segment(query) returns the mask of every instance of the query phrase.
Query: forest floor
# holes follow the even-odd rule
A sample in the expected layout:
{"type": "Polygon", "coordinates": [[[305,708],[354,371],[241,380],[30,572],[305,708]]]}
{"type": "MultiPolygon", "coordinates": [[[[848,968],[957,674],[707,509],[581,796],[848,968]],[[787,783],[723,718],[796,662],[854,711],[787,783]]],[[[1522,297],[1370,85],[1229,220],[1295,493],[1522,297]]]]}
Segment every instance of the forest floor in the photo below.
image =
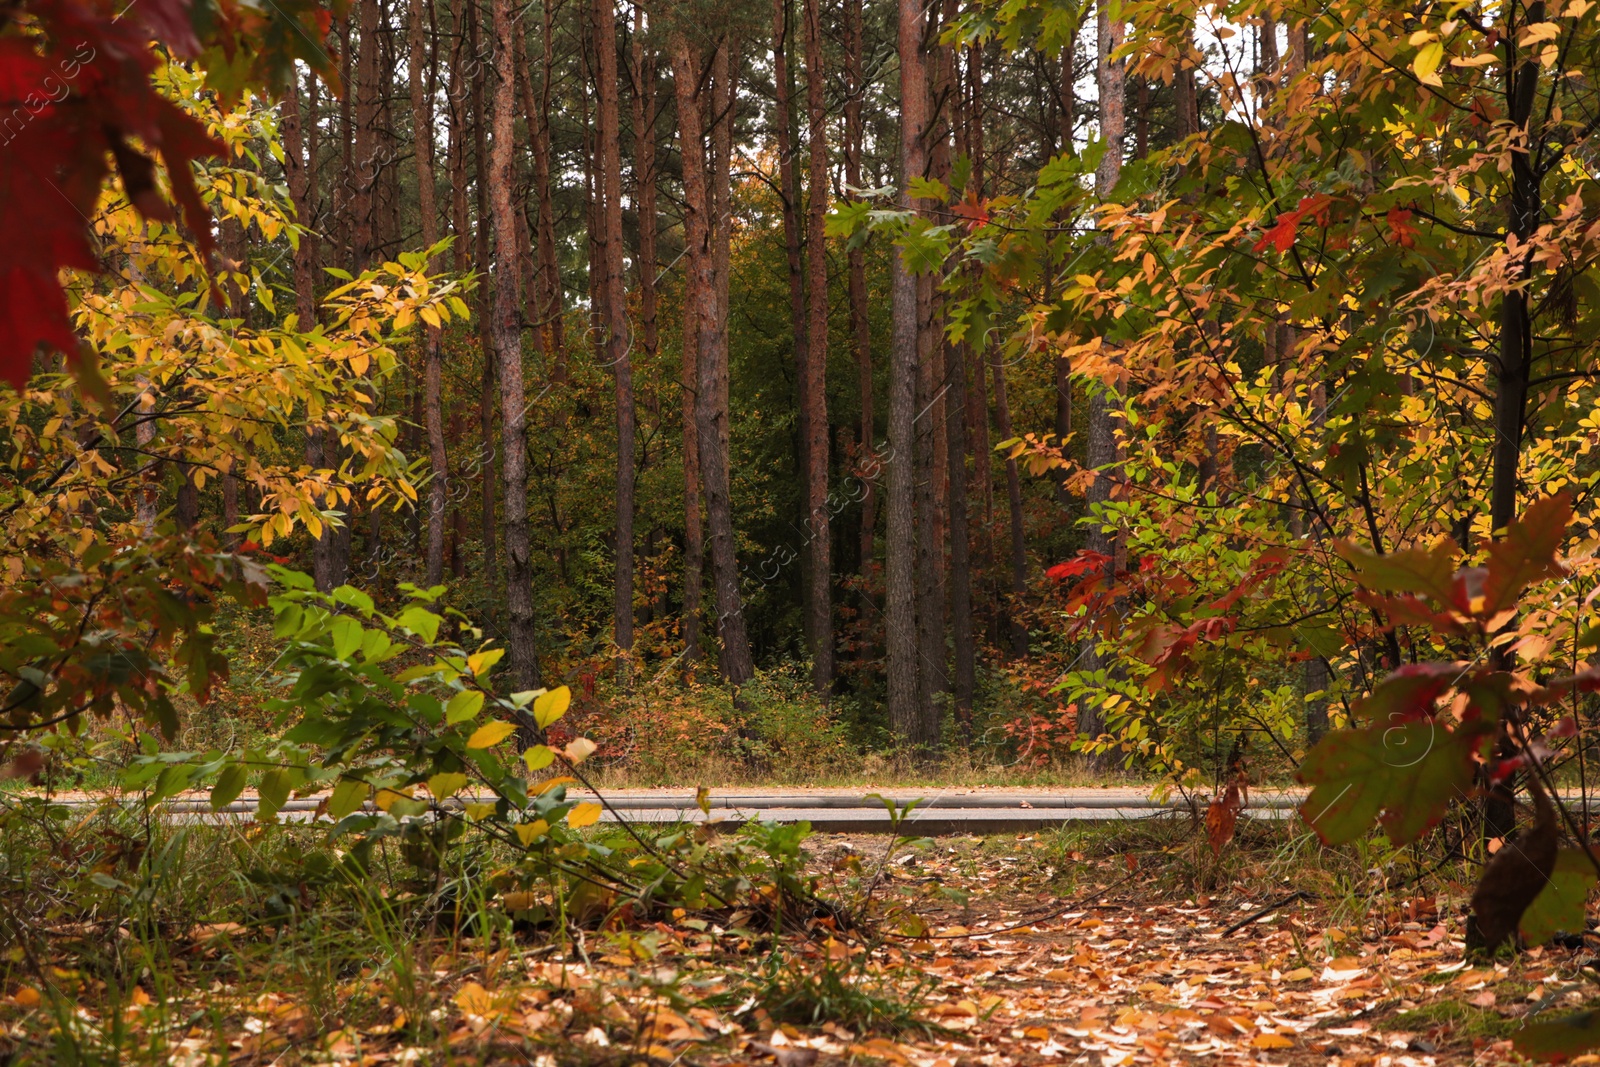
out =
{"type": "Polygon", "coordinates": [[[586,1064],[715,1067],[742,1062],[792,1067],[858,1063],[922,1067],[1211,1063],[1408,1067],[1516,1061],[1509,1037],[1528,1015],[1560,1014],[1595,998],[1593,944],[1536,948],[1489,963],[1463,957],[1461,914],[1468,889],[1444,876],[1415,882],[1407,861],[1366,877],[1364,856],[1323,859],[1305,835],[1281,826],[1240,826],[1240,840],[1215,858],[1192,827],[1133,825],[998,837],[930,839],[893,848],[887,836],[816,835],[805,844],[821,897],[849,898],[874,921],[857,929],[823,915],[782,936],[744,928],[740,913],[714,921],[677,912],[653,922],[622,921],[557,940],[448,934],[330,951],[328,962],[289,951],[295,938],[360,939],[362,931],[287,931],[264,925],[205,923],[160,934],[85,924],[38,931],[28,950],[13,949],[10,988],[0,987],[0,1063],[111,1062],[176,1064],[586,1064]],[[148,945],[129,985],[94,979],[87,961],[109,941],[148,945]]]}

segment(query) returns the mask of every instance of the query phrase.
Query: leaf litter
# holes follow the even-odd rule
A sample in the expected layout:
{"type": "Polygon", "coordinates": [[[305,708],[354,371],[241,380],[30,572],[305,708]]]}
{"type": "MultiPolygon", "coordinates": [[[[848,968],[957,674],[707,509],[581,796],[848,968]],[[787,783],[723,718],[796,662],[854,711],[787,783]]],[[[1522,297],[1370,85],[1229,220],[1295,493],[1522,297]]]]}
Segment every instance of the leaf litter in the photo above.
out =
{"type": "Polygon", "coordinates": [[[823,914],[786,933],[745,929],[737,912],[721,924],[676,909],[668,919],[573,931],[567,943],[500,937],[422,940],[410,947],[414,971],[368,965],[316,997],[286,981],[276,991],[240,972],[250,942],[271,941],[271,932],[224,922],[199,926],[171,938],[168,980],[141,980],[113,1002],[105,985],[71,970],[72,942],[104,931],[55,930],[60,952],[47,980],[0,991],[0,1062],[52,1062],[63,1041],[91,1049],[120,1031],[126,1060],[196,1067],[203,1064],[638,1063],[669,1065],[884,1063],[909,1067],[999,1067],[1051,1063],[1108,1066],[1179,1063],[1401,1067],[1517,1062],[1510,1035],[1525,1019],[1563,1016],[1593,1001],[1593,944],[1580,938],[1489,960],[1465,956],[1465,888],[1448,895],[1385,896],[1383,907],[1361,915],[1296,889],[1275,908],[1262,878],[1248,878],[1182,899],[1164,882],[1162,853],[1086,857],[1048,834],[942,840],[886,856],[884,838],[817,835],[806,844],[815,870],[872,887],[873,934],[823,914]]]}

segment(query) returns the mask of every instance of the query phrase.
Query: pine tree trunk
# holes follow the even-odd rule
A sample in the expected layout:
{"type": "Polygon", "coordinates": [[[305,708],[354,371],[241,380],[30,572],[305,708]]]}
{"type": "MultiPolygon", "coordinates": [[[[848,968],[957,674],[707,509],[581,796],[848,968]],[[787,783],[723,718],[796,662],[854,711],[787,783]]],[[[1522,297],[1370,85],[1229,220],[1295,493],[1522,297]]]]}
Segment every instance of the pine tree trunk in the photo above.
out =
{"type": "Polygon", "coordinates": [[[805,525],[809,558],[807,610],[812,637],[813,687],[826,696],[833,682],[834,662],[831,585],[832,581],[831,534],[828,498],[829,440],[826,396],[826,376],[829,309],[825,225],[828,203],[828,162],[823,47],[818,0],[804,0],[809,159],[810,164],[808,216],[809,320],[804,384],[806,426],[804,430],[807,478],[807,521],[805,525]]]}
{"type": "Polygon", "coordinates": [[[359,31],[355,94],[354,165],[349,177],[354,184],[352,192],[352,238],[348,268],[355,274],[370,265],[376,248],[375,211],[375,194],[381,167],[379,147],[379,129],[381,59],[379,53],[378,27],[379,9],[378,0],[357,0],[359,31]]]}
{"type": "MultiPolygon", "coordinates": [[[[1126,76],[1123,61],[1112,59],[1112,54],[1123,43],[1125,26],[1110,18],[1105,0],[1100,1],[1097,12],[1097,76],[1100,134],[1107,146],[1096,172],[1096,192],[1102,200],[1109,199],[1120,177],[1126,130],[1125,116],[1126,76]]],[[[1097,471],[1116,461],[1116,446],[1108,399],[1102,389],[1095,389],[1089,398],[1086,433],[1086,465],[1097,471]]],[[[1091,522],[1085,540],[1087,550],[1104,554],[1112,560],[1105,565],[1108,582],[1114,576],[1116,547],[1098,524],[1091,522]]],[[[1092,739],[1101,735],[1105,726],[1102,708],[1091,702],[1082,702],[1079,709],[1078,732],[1092,739]]],[[[1097,474],[1085,494],[1085,513],[1110,499],[1111,481],[1109,474],[1097,474]]],[[[1083,660],[1086,670],[1101,666],[1091,635],[1083,660]]]]}
{"type": "Polygon", "coordinates": [[[731,154],[732,103],[733,99],[731,43],[720,43],[712,59],[709,112],[715,121],[711,133],[711,166],[706,165],[706,143],[696,90],[700,68],[682,34],[673,34],[672,45],[684,179],[686,231],[695,277],[689,288],[698,301],[695,335],[697,354],[696,434],[709,531],[722,674],[736,686],[751,678],[753,669],[742,611],[731,513],[728,426],[728,354],[726,332],[728,208],[731,154]]]}
{"type": "MultiPolygon", "coordinates": [[[[847,252],[849,312],[856,364],[859,405],[858,464],[865,473],[859,519],[860,593],[865,616],[875,622],[881,614],[872,596],[869,581],[875,558],[879,468],[876,453],[874,379],[867,285],[865,249],[856,246],[847,252]]],[[[848,95],[845,104],[845,183],[850,190],[862,189],[863,101],[866,89],[862,56],[864,42],[862,0],[846,0],[845,71],[848,95]]],[[[874,657],[874,649],[863,633],[860,659],[868,660],[874,657]]]]}
{"type": "MultiPolygon", "coordinates": [[[[480,532],[484,583],[487,589],[495,589],[499,575],[496,528],[496,492],[492,460],[496,453],[494,431],[497,348],[494,332],[495,312],[491,285],[481,284],[478,288],[478,335],[483,364],[479,405],[481,450],[480,483],[480,532]]],[[[477,0],[461,0],[465,7],[470,85],[471,119],[474,141],[476,220],[474,231],[474,253],[478,267],[484,271],[490,268],[490,229],[492,225],[487,181],[491,167],[487,142],[487,129],[490,119],[485,98],[485,80],[491,68],[479,34],[480,11],[477,0]]],[[[493,601],[485,606],[491,621],[496,613],[493,601]]],[[[502,460],[507,443],[503,436],[500,446],[502,460]]]]}
{"type": "Polygon", "coordinates": [[[629,329],[623,270],[621,140],[618,94],[618,66],[614,0],[594,0],[595,46],[598,59],[599,83],[597,138],[599,145],[598,171],[603,190],[605,329],[606,358],[615,380],[617,443],[616,556],[613,599],[613,633],[618,655],[619,682],[626,688],[634,640],[633,609],[634,579],[634,513],[636,430],[629,329]]]}
{"type": "MultiPolygon", "coordinates": [[[[886,627],[889,723],[897,738],[921,758],[937,747],[937,719],[921,704],[916,609],[915,451],[915,394],[919,363],[920,317],[919,284],[898,252],[892,253],[892,293],[893,332],[889,381],[889,466],[886,543],[886,627]]],[[[897,44],[900,61],[901,115],[901,208],[919,211],[924,205],[910,196],[909,181],[926,173],[927,161],[924,140],[930,121],[924,54],[923,5],[916,0],[898,0],[897,44]]]]}
{"type": "MultiPolygon", "coordinates": [[[[430,587],[443,581],[445,525],[448,496],[448,462],[442,414],[442,343],[440,327],[424,325],[423,339],[424,368],[422,405],[431,471],[424,557],[426,582],[430,587]]],[[[428,0],[411,0],[409,36],[410,91],[417,172],[417,191],[423,246],[430,249],[439,239],[434,167],[433,74],[437,67],[427,54],[424,22],[429,11],[428,0]]],[[[429,263],[430,272],[443,269],[437,260],[429,263]]]]}
{"type": "Polygon", "coordinates": [[[507,646],[512,685],[521,691],[540,687],[527,500],[526,397],[523,382],[516,213],[512,198],[515,160],[514,119],[516,108],[511,0],[491,0],[496,74],[493,111],[493,136],[486,184],[495,237],[493,338],[500,389],[502,440],[501,463],[506,556],[507,646]]]}

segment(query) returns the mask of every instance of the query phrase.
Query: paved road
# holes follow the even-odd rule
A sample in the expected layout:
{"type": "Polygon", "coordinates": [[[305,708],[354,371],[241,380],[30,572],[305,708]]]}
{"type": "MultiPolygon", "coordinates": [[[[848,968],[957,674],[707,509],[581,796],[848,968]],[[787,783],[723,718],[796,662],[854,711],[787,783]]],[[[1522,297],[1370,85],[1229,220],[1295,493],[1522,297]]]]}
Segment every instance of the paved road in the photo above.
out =
{"type": "MultiPolygon", "coordinates": [[[[1079,823],[1160,818],[1194,818],[1198,812],[1180,796],[1164,802],[1150,800],[1147,789],[1111,789],[1015,790],[1007,789],[891,789],[882,794],[902,805],[920,801],[906,817],[902,831],[917,835],[985,834],[1034,831],[1079,823]]],[[[888,833],[894,824],[883,801],[857,789],[749,790],[712,793],[708,813],[698,807],[694,793],[676,790],[615,790],[604,793],[608,807],[602,821],[715,823],[729,828],[751,821],[808,822],[819,831],[841,833],[888,833]]],[[[215,812],[203,796],[186,796],[167,801],[162,808],[172,819],[201,822],[245,821],[253,817],[257,801],[247,796],[215,812]]],[[[1277,819],[1289,817],[1302,798],[1296,793],[1253,793],[1247,816],[1277,819]]],[[[282,809],[285,820],[312,821],[322,800],[318,798],[291,799],[282,809]]],[[[59,801],[73,807],[90,808],[100,800],[74,795],[59,801]]],[[[574,799],[593,799],[592,795],[573,790],[574,799]]]]}

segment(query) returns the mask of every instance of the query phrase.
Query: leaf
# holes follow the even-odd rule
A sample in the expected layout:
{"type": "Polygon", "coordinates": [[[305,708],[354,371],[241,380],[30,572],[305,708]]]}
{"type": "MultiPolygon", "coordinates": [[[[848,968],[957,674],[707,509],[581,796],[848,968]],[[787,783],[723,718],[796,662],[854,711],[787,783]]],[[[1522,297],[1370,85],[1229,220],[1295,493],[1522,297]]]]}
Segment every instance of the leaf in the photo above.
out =
{"type": "Polygon", "coordinates": [[[473,732],[467,742],[467,748],[472,749],[483,749],[492,747],[502,742],[516,730],[514,724],[497,720],[486,723],[473,732]]]}
{"type": "Polygon", "coordinates": [[[429,791],[436,798],[441,800],[450,797],[464,788],[470,780],[467,775],[457,772],[441,772],[431,776],[427,781],[429,791]]]}
{"type": "Polygon", "coordinates": [[[357,650],[362,647],[364,632],[360,624],[348,616],[336,616],[332,621],[330,627],[334,655],[341,660],[350,659],[357,650]]]}
{"type": "Polygon", "coordinates": [[[1394,844],[1408,844],[1441,819],[1449,803],[1470,789],[1473,775],[1473,755],[1482,742],[1481,728],[1465,725],[1453,731],[1430,718],[1391,725],[1380,723],[1363,729],[1335,731],[1327,736],[1304,758],[1296,778],[1314,787],[1299,811],[1327,845],[1346,843],[1367,833],[1381,813],[1385,832],[1394,844]]]}
{"type": "Polygon", "coordinates": [[[593,802],[585,802],[576,806],[567,816],[567,825],[572,828],[583,828],[594,824],[600,819],[603,809],[601,804],[593,802]]]}
{"type": "Polygon", "coordinates": [[[545,745],[534,745],[525,750],[523,754],[523,761],[530,772],[537,772],[547,767],[554,761],[555,755],[554,751],[545,745]]]}
{"type": "Polygon", "coordinates": [[[1571,515],[1570,499],[1565,492],[1540,499],[1527,507],[1520,518],[1510,523],[1501,537],[1489,544],[1481,614],[1490,616],[1515,606],[1523,590],[1529,585],[1542,579],[1559,576],[1563,571],[1555,556],[1564,540],[1571,515]]]}
{"type": "Polygon", "coordinates": [[[1467,664],[1447,661],[1432,661],[1405,665],[1386,676],[1368,696],[1356,702],[1352,710],[1356,717],[1367,722],[1388,726],[1404,720],[1428,717],[1432,714],[1434,700],[1467,672],[1467,664]]]}
{"type": "Polygon", "coordinates": [[[469,669],[475,676],[481,677],[490,671],[493,667],[504,655],[506,650],[502,648],[494,648],[470,654],[467,661],[469,669]]]}
{"type": "Polygon", "coordinates": [[[529,823],[518,823],[512,827],[522,846],[527,847],[536,840],[546,835],[550,829],[547,820],[539,819],[529,823]]]}
{"type": "Polygon", "coordinates": [[[336,822],[359,809],[365,801],[370,791],[370,787],[367,782],[353,778],[344,778],[337,783],[329,799],[328,806],[328,813],[336,822]]]}
{"type": "Polygon", "coordinates": [[[288,771],[283,768],[274,768],[263,774],[258,791],[260,798],[257,811],[257,820],[263,822],[272,822],[288,798],[290,791],[290,779],[288,771]]]}
{"type": "Polygon", "coordinates": [[[396,620],[398,626],[409,630],[431,645],[436,641],[439,628],[443,621],[442,616],[416,605],[412,605],[404,610],[396,620]]]}
{"type": "Polygon", "coordinates": [[[1593,862],[1582,849],[1559,849],[1547,883],[1523,913],[1519,925],[1520,931],[1528,946],[1543,945],[1558,933],[1582,933],[1586,927],[1586,908],[1588,897],[1596,882],[1596,870],[1593,862]]]}
{"type": "Polygon", "coordinates": [[[452,725],[474,718],[483,707],[485,699],[483,692],[471,690],[464,690],[452,696],[445,709],[445,722],[452,725]]]}
{"type": "Polygon", "coordinates": [[[705,815],[709,816],[711,809],[711,801],[709,788],[704,785],[697,786],[696,801],[697,806],[705,815]]]}
{"type": "Polygon", "coordinates": [[[248,780],[248,769],[242,763],[231,763],[222,770],[210,794],[210,803],[214,811],[224,808],[240,796],[248,780]]]}
{"type": "Polygon", "coordinates": [[[1367,589],[1384,593],[1412,593],[1425,594],[1444,604],[1452,603],[1453,580],[1460,549],[1451,538],[1441,538],[1428,548],[1414,547],[1380,555],[1366,550],[1350,542],[1340,541],[1335,544],[1335,552],[1355,568],[1357,582],[1367,589]]]}
{"type": "Polygon", "coordinates": [[[574,765],[581,763],[594,753],[598,747],[591,739],[579,737],[570,742],[563,751],[566,758],[574,765]]]}
{"type": "Polygon", "coordinates": [[[539,696],[534,701],[533,712],[536,723],[542,729],[547,729],[565,715],[570,705],[571,695],[570,688],[564,685],[539,696]]]}
{"type": "Polygon", "coordinates": [[[1550,1021],[1527,1023],[1513,1035],[1513,1046],[1518,1053],[1535,1059],[1553,1062],[1566,1060],[1600,1046],[1600,1008],[1550,1021]]]}
{"type": "Polygon", "coordinates": [[[1440,84],[1435,74],[1443,59],[1444,47],[1442,42],[1434,41],[1420,48],[1412,63],[1412,69],[1420,81],[1427,84],[1440,84]]]}
{"type": "Polygon", "coordinates": [[[1232,839],[1244,803],[1238,783],[1231,783],[1223,796],[1214,799],[1208,807],[1205,819],[1208,841],[1214,853],[1219,855],[1223,847],[1232,839]]]}

